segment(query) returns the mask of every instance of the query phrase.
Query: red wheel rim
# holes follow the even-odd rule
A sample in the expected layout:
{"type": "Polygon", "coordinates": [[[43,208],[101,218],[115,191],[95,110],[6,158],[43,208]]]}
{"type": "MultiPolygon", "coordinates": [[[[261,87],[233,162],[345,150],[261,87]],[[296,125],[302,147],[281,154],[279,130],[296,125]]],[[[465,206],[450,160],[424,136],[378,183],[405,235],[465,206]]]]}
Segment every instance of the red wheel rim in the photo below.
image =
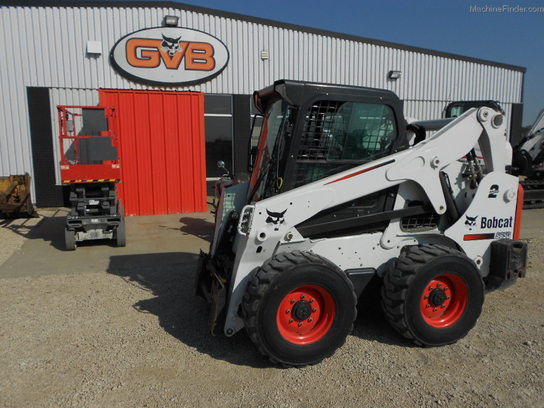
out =
{"type": "Polygon", "coordinates": [[[454,324],[460,320],[467,308],[469,295],[467,283],[460,277],[453,274],[443,274],[432,279],[426,286],[421,297],[420,306],[423,318],[427,324],[437,328],[445,328],[454,324]]]}
{"type": "Polygon", "coordinates": [[[321,286],[313,285],[307,285],[296,288],[283,298],[277,312],[277,326],[279,331],[283,338],[292,343],[299,345],[305,345],[314,343],[320,340],[328,333],[334,322],[336,315],[336,303],[330,292],[321,286]]]}

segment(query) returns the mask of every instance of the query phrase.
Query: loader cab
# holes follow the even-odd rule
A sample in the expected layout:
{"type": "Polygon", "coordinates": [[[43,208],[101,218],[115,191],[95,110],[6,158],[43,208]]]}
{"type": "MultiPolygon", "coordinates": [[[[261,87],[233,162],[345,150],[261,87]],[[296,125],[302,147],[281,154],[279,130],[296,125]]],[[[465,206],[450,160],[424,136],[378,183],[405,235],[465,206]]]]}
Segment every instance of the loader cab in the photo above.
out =
{"type": "Polygon", "coordinates": [[[263,116],[258,142],[254,138],[250,145],[258,147],[253,150],[251,166],[252,172],[250,183],[248,202],[258,201],[377,159],[408,147],[402,110],[402,102],[391,91],[359,87],[335,86],[283,80],[254,94],[255,105],[263,116]]]}

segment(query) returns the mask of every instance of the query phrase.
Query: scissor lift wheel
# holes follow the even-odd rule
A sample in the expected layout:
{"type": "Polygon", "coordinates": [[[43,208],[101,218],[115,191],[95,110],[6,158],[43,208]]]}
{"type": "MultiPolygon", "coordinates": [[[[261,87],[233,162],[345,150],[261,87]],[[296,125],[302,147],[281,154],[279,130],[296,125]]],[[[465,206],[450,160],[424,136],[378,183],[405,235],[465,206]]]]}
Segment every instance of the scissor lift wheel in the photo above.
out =
{"type": "Polygon", "coordinates": [[[114,233],[115,241],[117,247],[122,247],[126,246],[126,227],[124,215],[124,208],[121,206],[119,206],[119,212],[121,215],[121,220],[114,233]]]}
{"type": "Polygon", "coordinates": [[[76,249],[75,231],[65,228],[65,246],[66,250],[71,251],[76,249]]]}

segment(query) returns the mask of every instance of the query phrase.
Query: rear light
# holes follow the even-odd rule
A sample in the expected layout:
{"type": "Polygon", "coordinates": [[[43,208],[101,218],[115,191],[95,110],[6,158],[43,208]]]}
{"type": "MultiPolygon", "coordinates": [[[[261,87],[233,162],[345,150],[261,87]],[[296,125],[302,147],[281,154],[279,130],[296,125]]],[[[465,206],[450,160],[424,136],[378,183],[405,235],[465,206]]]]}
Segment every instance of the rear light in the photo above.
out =
{"type": "Polygon", "coordinates": [[[519,183],[518,188],[515,220],[513,238],[515,240],[520,240],[522,220],[524,200],[524,190],[523,186],[519,183]]]}
{"type": "Polygon", "coordinates": [[[242,211],[242,212],[238,226],[238,230],[240,234],[244,235],[248,235],[251,228],[251,224],[253,215],[254,207],[252,206],[245,206],[242,211]]]}

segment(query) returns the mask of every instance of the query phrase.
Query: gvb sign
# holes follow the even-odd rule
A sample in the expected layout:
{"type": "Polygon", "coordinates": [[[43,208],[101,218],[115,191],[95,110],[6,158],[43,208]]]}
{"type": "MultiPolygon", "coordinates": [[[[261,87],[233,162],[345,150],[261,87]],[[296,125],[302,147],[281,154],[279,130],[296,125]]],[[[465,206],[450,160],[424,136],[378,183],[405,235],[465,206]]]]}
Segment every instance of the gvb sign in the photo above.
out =
{"type": "Polygon", "coordinates": [[[161,27],[141,30],[132,33],[120,39],[114,46],[110,54],[112,64],[122,75],[137,81],[170,86],[195,84],[206,81],[218,75],[227,65],[229,58],[228,48],[218,39],[206,33],[188,28],[161,27]]]}

